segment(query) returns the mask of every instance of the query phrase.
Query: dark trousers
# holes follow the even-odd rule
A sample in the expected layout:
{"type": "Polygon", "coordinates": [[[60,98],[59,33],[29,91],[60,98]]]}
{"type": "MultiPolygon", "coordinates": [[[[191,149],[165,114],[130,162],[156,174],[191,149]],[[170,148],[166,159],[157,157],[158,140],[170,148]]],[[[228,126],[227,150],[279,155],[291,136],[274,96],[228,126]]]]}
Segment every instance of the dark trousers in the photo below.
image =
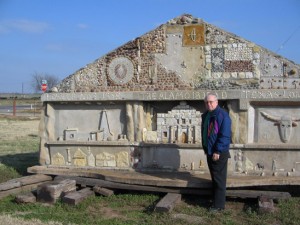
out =
{"type": "Polygon", "coordinates": [[[207,155],[207,161],[209,169],[211,175],[213,192],[213,207],[218,208],[224,209],[225,207],[226,195],[226,188],[227,170],[228,158],[230,158],[230,156],[229,152],[225,152],[220,154],[220,156],[219,160],[215,161],[212,160],[212,156],[207,155]]]}

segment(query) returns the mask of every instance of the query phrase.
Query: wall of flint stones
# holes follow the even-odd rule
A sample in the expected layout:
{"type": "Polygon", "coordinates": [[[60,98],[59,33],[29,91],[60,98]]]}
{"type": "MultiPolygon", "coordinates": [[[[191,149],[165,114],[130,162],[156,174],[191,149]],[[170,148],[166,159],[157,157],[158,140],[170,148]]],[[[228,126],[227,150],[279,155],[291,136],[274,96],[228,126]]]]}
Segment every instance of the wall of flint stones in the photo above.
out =
{"type": "MultiPolygon", "coordinates": [[[[173,90],[187,90],[208,89],[212,90],[229,89],[279,89],[277,88],[292,89],[299,88],[300,82],[299,76],[300,66],[265,49],[249,41],[216,27],[190,15],[182,15],[131,41],[102,57],[66,78],[62,82],[57,88],[59,92],[111,92],[173,90]],[[183,69],[168,68],[158,60],[158,55],[171,54],[173,48],[178,49],[177,43],[171,43],[167,36],[171,34],[175,32],[178,37],[182,38],[182,43],[189,43],[178,47],[193,50],[179,66],[183,69]],[[202,68],[197,71],[188,71],[196,67],[185,67],[185,61],[190,61],[193,57],[193,52],[195,49],[204,52],[204,58],[199,60],[199,64],[203,64],[202,68]],[[186,34],[184,28],[190,26],[191,28],[204,25],[204,33],[196,33],[201,31],[201,29],[186,34]],[[192,43],[193,38],[198,38],[200,34],[205,39],[197,45],[192,43]],[[195,76],[191,80],[182,79],[185,73],[195,73],[195,76]],[[118,57],[124,59],[118,61],[118,57]],[[192,40],[185,40],[188,38],[192,40]]],[[[174,52],[175,58],[177,53],[174,52]]],[[[178,55],[179,58],[183,56],[178,55]]]]}

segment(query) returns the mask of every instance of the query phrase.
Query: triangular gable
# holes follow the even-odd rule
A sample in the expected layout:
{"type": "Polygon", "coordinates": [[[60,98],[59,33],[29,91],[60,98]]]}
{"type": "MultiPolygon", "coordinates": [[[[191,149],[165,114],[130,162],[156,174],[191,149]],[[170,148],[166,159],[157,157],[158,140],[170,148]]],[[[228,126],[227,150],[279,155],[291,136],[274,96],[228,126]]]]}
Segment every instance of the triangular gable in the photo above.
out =
{"type": "Polygon", "coordinates": [[[69,93],[76,92],[116,92],[149,91],[190,90],[266,89],[298,89],[300,85],[299,73],[300,66],[262,47],[212,25],[198,18],[185,14],[170,21],[103,56],[95,61],[66,78],[57,86],[56,91],[69,93]]]}

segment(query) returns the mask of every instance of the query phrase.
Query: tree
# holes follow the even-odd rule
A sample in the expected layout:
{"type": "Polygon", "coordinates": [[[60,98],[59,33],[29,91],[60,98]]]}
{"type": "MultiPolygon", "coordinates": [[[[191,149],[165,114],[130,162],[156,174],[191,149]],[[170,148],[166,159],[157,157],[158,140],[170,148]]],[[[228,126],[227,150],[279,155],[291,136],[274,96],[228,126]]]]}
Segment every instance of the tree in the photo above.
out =
{"type": "Polygon", "coordinates": [[[50,90],[57,85],[60,81],[60,79],[56,76],[45,73],[39,73],[35,72],[32,76],[31,86],[35,93],[36,92],[40,92],[41,90],[42,81],[45,80],[47,81],[47,90],[50,90]]]}

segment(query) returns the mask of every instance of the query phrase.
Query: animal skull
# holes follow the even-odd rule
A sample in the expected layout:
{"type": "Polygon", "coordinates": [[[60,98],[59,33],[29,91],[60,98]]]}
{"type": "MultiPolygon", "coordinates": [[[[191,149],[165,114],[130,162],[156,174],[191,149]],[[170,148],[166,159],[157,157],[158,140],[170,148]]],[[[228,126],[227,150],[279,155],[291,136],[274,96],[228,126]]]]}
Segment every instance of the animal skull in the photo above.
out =
{"type": "Polygon", "coordinates": [[[261,111],[261,114],[268,119],[275,122],[274,125],[278,126],[280,136],[283,142],[286,143],[290,140],[292,133],[292,127],[296,127],[297,125],[296,121],[300,121],[300,119],[295,119],[290,116],[285,115],[280,117],[274,116],[271,115],[261,111]]]}

